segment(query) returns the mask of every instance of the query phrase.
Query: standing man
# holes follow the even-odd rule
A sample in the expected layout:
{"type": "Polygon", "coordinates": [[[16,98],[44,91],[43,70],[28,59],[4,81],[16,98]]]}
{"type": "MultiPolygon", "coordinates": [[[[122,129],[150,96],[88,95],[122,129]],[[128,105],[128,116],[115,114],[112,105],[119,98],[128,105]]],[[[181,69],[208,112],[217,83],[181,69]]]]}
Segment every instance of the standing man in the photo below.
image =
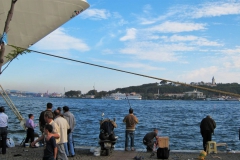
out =
{"type": "Polygon", "coordinates": [[[153,147],[155,143],[156,144],[154,141],[154,137],[155,138],[157,143],[158,135],[157,137],[158,133],[158,130],[156,129],[154,129],[154,131],[148,133],[144,136],[143,140],[143,144],[147,146],[147,151],[151,151],[149,152],[153,151],[153,147]]]}
{"type": "Polygon", "coordinates": [[[214,120],[208,115],[208,116],[201,121],[200,127],[200,131],[203,138],[203,147],[205,152],[206,150],[206,144],[207,142],[212,140],[212,135],[214,132],[215,127],[216,129],[216,124],[214,120]]]}
{"type": "MultiPolygon", "coordinates": [[[[64,106],[63,109],[63,116],[67,121],[70,127],[70,129],[68,133],[68,139],[69,153],[70,153],[72,157],[76,155],[75,154],[73,142],[73,133],[76,123],[74,115],[69,111],[69,107],[68,106],[64,106]]],[[[66,146],[65,145],[65,150],[67,150],[66,152],[68,151],[68,147],[66,146]]]]}
{"type": "MultiPolygon", "coordinates": [[[[46,123],[51,125],[53,128],[52,132],[52,136],[56,139],[56,143],[57,145],[60,141],[60,130],[58,125],[53,120],[53,116],[52,111],[46,111],[44,114],[44,118],[46,123]]],[[[44,133],[43,135],[36,140],[31,143],[31,146],[34,147],[37,142],[42,141],[45,137],[44,133]]],[[[62,160],[61,158],[60,160],[62,160]]]]}
{"type": "Polygon", "coordinates": [[[4,114],[5,110],[3,106],[1,106],[0,109],[0,135],[2,139],[2,154],[6,154],[6,143],[7,135],[8,131],[7,133],[8,121],[8,117],[5,113],[4,114]]]}
{"type": "Polygon", "coordinates": [[[67,136],[68,138],[67,133],[68,129],[70,129],[69,125],[67,121],[67,120],[60,116],[60,112],[59,110],[55,110],[54,113],[55,117],[54,122],[58,124],[60,131],[60,141],[57,145],[58,151],[58,159],[60,160],[64,160],[68,159],[67,156],[68,155],[69,157],[69,153],[67,152],[66,154],[65,148],[65,144],[67,147],[67,136]]]}
{"type": "Polygon", "coordinates": [[[126,116],[125,117],[123,120],[124,123],[126,123],[125,139],[125,151],[128,151],[128,147],[129,137],[131,140],[131,145],[130,143],[131,149],[132,151],[136,150],[134,148],[134,137],[135,127],[138,122],[138,121],[137,117],[133,114],[133,110],[131,107],[129,110],[129,114],[126,116]]]}
{"type": "Polygon", "coordinates": [[[43,135],[44,131],[44,127],[46,123],[45,121],[44,114],[46,111],[51,111],[52,113],[52,107],[53,107],[52,103],[47,103],[47,107],[45,111],[42,111],[39,117],[39,124],[40,130],[42,133],[43,135]]]}

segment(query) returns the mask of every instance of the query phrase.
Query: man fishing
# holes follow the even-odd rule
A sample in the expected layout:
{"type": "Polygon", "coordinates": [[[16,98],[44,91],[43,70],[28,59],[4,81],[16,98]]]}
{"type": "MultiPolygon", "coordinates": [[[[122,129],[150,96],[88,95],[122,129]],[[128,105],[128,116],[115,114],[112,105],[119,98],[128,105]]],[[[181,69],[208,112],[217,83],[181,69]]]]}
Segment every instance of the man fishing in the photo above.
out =
{"type": "Polygon", "coordinates": [[[215,127],[216,129],[216,124],[214,120],[208,115],[208,116],[201,121],[200,128],[200,132],[203,138],[203,147],[205,152],[206,150],[206,144],[207,142],[212,140],[212,135],[214,132],[215,127]]]}
{"type": "Polygon", "coordinates": [[[138,121],[137,117],[133,114],[133,110],[131,107],[129,110],[129,114],[125,116],[125,118],[123,120],[124,123],[126,123],[125,138],[125,151],[128,151],[128,148],[129,136],[131,140],[131,149],[132,151],[136,150],[134,148],[134,139],[135,127],[138,122],[138,121]]]}

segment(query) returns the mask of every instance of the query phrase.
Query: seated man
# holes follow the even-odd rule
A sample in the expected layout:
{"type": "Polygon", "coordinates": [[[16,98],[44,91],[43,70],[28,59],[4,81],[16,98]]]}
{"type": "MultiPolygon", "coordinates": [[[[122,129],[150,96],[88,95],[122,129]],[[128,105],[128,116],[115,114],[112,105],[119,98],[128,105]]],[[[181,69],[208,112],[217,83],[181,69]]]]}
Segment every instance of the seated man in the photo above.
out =
{"type": "Polygon", "coordinates": [[[143,140],[143,144],[147,146],[147,151],[151,151],[149,152],[153,151],[153,147],[155,142],[154,141],[154,137],[156,140],[156,144],[157,142],[158,135],[157,137],[158,133],[158,130],[156,129],[154,129],[154,131],[148,133],[144,136],[143,140]]]}
{"type": "Polygon", "coordinates": [[[107,119],[103,120],[100,123],[100,131],[99,138],[102,140],[109,140],[114,141],[116,140],[115,135],[113,130],[117,127],[116,123],[114,121],[107,119]]]}

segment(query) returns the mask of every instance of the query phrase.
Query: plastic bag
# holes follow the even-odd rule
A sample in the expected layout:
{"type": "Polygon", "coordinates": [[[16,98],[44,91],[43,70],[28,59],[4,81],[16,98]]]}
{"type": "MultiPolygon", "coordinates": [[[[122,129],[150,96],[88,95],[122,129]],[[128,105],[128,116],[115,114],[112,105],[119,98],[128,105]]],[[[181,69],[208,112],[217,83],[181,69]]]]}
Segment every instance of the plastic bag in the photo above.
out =
{"type": "Polygon", "coordinates": [[[7,147],[12,148],[10,147],[15,147],[15,144],[12,138],[7,138],[6,143],[7,147]]]}

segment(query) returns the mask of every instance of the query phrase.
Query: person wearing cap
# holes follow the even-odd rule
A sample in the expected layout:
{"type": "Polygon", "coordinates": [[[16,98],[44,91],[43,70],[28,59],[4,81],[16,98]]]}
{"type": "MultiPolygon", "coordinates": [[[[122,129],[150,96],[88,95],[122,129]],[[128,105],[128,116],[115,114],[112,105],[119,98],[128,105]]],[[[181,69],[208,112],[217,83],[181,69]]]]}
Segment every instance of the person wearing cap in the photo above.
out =
{"type": "Polygon", "coordinates": [[[6,145],[7,135],[8,131],[7,133],[8,123],[8,116],[4,113],[5,111],[4,107],[2,105],[0,108],[0,135],[2,139],[2,154],[6,154],[6,145]]]}
{"type": "Polygon", "coordinates": [[[205,152],[206,150],[206,144],[207,142],[212,140],[212,135],[214,132],[215,127],[216,129],[216,124],[214,120],[208,115],[208,116],[205,117],[207,118],[203,118],[200,125],[200,132],[203,138],[203,146],[205,152]]]}
{"type": "Polygon", "coordinates": [[[134,141],[135,127],[138,122],[138,121],[137,117],[133,114],[133,110],[131,107],[129,110],[129,114],[125,116],[125,118],[123,120],[124,123],[126,123],[125,138],[125,151],[128,151],[128,148],[129,136],[131,140],[131,149],[132,151],[136,150],[134,148],[134,141]]]}
{"type": "Polygon", "coordinates": [[[76,122],[74,115],[69,111],[69,107],[68,106],[64,106],[63,109],[63,116],[67,121],[70,127],[70,130],[68,130],[68,143],[67,147],[65,144],[65,152],[70,154],[67,155],[73,157],[75,156],[75,154],[73,142],[73,133],[75,128],[76,122]]]}
{"type": "Polygon", "coordinates": [[[157,143],[158,135],[158,131],[159,130],[155,129],[153,131],[146,134],[143,139],[143,144],[147,146],[147,151],[151,152],[152,150],[153,152],[154,144],[157,144],[154,142],[154,138],[155,138],[157,143]]]}

